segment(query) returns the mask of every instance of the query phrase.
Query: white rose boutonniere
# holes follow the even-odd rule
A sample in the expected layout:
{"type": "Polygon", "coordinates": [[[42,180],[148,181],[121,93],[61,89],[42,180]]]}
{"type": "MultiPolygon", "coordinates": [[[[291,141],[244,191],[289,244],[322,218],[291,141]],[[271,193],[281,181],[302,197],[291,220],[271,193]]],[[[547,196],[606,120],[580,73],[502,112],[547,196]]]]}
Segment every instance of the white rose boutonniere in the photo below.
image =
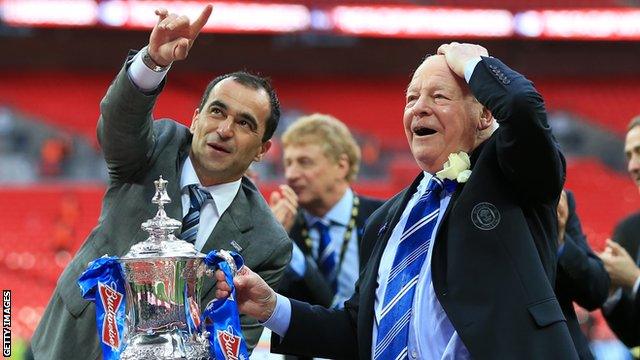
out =
{"type": "Polygon", "coordinates": [[[455,180],[459,183],[463,183],[467,181],[471,174],[470,165],[470,159],[467,153],[463,151],[457,153],[453,153],[448,156],[448,161],[444,165],[443,170],[437,172],[436,176],[442,180],[446,179],[455,180]]]}

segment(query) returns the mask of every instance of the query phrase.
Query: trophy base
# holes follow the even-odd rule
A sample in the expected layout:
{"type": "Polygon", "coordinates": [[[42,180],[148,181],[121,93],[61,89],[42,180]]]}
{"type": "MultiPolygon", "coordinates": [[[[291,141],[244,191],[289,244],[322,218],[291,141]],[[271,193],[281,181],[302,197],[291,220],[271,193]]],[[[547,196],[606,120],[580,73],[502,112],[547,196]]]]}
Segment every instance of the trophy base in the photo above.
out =
{"type": "Polygon", "coordinates": [[[209,347],[208,342],[205,336],[199,334],[191,335],[177,329],[171,331],[155,333],[151,335],[141,334],[137,334],[129,341],[120,358],[121,360],[158,359],[163,360],[184,359],[205,360],[209,360],[209,347]]]}

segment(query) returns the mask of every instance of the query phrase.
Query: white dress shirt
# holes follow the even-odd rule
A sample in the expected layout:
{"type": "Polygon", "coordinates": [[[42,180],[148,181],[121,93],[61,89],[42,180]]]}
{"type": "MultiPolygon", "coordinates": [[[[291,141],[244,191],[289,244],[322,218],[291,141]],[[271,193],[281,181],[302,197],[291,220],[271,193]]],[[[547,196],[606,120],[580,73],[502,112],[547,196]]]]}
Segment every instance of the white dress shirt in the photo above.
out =
{"type": "Polygon", "coordinates": [[[239,191],[241,184],[241,180],[205,187],[201,185],[189,157],[182,166],[182,172],[180,182],[183,219],[188,212],[190,207],[190,198],[187,186],[193,184],[198,185],[200,189],[207,191],[211,194],[212,199],[206,199],[201,208],[199,226],[194,247],[199,251],[201,251],[220,218],[220,217],[228,208],[239,191]]]}

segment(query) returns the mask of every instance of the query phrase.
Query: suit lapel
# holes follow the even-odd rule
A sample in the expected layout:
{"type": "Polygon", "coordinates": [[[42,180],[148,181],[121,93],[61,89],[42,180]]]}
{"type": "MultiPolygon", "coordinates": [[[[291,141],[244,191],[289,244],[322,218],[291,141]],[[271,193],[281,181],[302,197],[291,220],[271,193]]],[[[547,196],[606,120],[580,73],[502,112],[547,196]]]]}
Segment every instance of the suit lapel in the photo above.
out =
{"type": "Polygon", "coordinates": [[[463,190],[464,186],[464,184],[458,184],[457,188],[456,189],[453,193],[445,211],[436,233],[436,237],[435,238],[437,239],[449,214],[453,207],[455,207],[456,201],[460,194],[463,190]]]}
{"type": "MultiPolygon", "coordinates": [[[[458,184],[456,189],[453,193],[443,216],[440,224],[437,230],[435,239],[438,239],[450,212],[455,207],[457,200],[464,189],[466,182],[458,184]]],[[[482,143],[471,153],[470,158],[471,165],[470,169],[473,170],[474,166],[477,162],[482,150],[488,141],[482,143]]],[[[472,181],[472,177],[470,177],[468,181],[472,181]]]]}
{"type": "Polygon", "coordinates": [[[252,214],[251,207],[245,193],[242,184],[239,191],[229,207],[221,216],[219,220],[204,246],[202,250],[205,254],[214,249],[224,249],[242,253],[249,245],[248,239],[241,235],[253,228],[251,218],[252,214]]]}
{"type": "MultiPolygon", "coordinates": [[[[171,200],[171,205],[165,208],[168,216],[172,218],[177,220],[182,221],[183,217],[182,212],[183,212],[182,205],[182,195],[180,187],[180,175],[178,175],[178,181],[169,182],[167,186],[167,192],[171,200]]],[[[176,232],[179,233],[180,229],[176,232]]]]}
{"type": "MultiPolygon", "coordinates": [[[[253,224],[251,220],[252,214],[251,207],[244,190],[244,177],[241,186],[236,196],[227,210],[223,213],[211,234],[204,245],[202,251],[205,255],[215,249],[217,250],[222,249],[240,253],[245,258],[251,255],[249,238],[242,235],[253,228],[253,224]]],[[[202,294],[206,294],[213,288],[214,281],[205,281],[202,294]]]]}
{"type": "Polygon", "coordinates": [[[175,165],[176,166],[175,171],[175,181],[169,181],[167,188],[167,192],[171,200],[171,205],[166,208],[167,215],[172,218],[181,221],[183,220],[182,194],[180,186],[182,170],[185,161],[188,156],[191,142],[191,137],[189,136],[183,145],[179,149],[175,165]]]}
{"type": "Polygon", "coordinates": [[[305,223],[305,221],[303,213],[303,209],[299,207],[292,227],[289,232],[289,236],[298,246],[305,255],[310,255],[311,249],[307,245],[305,240],[302,236],[302,229],[305,223]]]}

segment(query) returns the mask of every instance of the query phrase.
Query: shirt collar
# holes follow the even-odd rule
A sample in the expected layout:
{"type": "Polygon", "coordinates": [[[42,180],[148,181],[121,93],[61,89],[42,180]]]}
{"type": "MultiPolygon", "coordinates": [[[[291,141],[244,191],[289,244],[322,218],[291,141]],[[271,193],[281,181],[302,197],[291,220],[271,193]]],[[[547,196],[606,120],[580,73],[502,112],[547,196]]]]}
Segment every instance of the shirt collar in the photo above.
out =
{"type": "MultiPolygon", "coordinates": [[[[426,192],[427,186],[433,175],[427,172],[428,171],[423,171],[424,176],[423,177],[418,185],[416,190],[416,194],[422,195],[426,192]]],[[[444,190],[441,194],[440,197],[448,196],[452,194],[455,188],[456,188],[455,183],[445,183],[444,190]],[[447,185],[445,184],[451,184],[452,186],[447,185]]]]}
{"type": "Polygon", "coordinates": [[[433,175],[427,172],[428,171],[423,171],[424,176],[423,177],[417,187],[416,192],[416,193],[421,195],[425,193],[427,186],[433,175]]]}
{"type": "Polygon", "coordinates": [[[352,207],[354,195],[352,189],[348,188],[347,189],[342,197],[327,213],[324,217],[320,218],[310,214],[308,211],[304,210],[304,215],[307,223],[312,225],[321,220],[325,225],[336,224],[347,226],[351,216],[352,207]]]}
{"type": "Polygon", "coordinates": [[[228,209],[239,190],[241,185],[241,179],[231,182],[209,186],[206,187],[201,184],[198,178],[192,163],[188,156],[183,165],[180,182],[180,187],[182,191],[189,185],[195,184],[210,193],[214,201],[219,217],[228,209]]]}

